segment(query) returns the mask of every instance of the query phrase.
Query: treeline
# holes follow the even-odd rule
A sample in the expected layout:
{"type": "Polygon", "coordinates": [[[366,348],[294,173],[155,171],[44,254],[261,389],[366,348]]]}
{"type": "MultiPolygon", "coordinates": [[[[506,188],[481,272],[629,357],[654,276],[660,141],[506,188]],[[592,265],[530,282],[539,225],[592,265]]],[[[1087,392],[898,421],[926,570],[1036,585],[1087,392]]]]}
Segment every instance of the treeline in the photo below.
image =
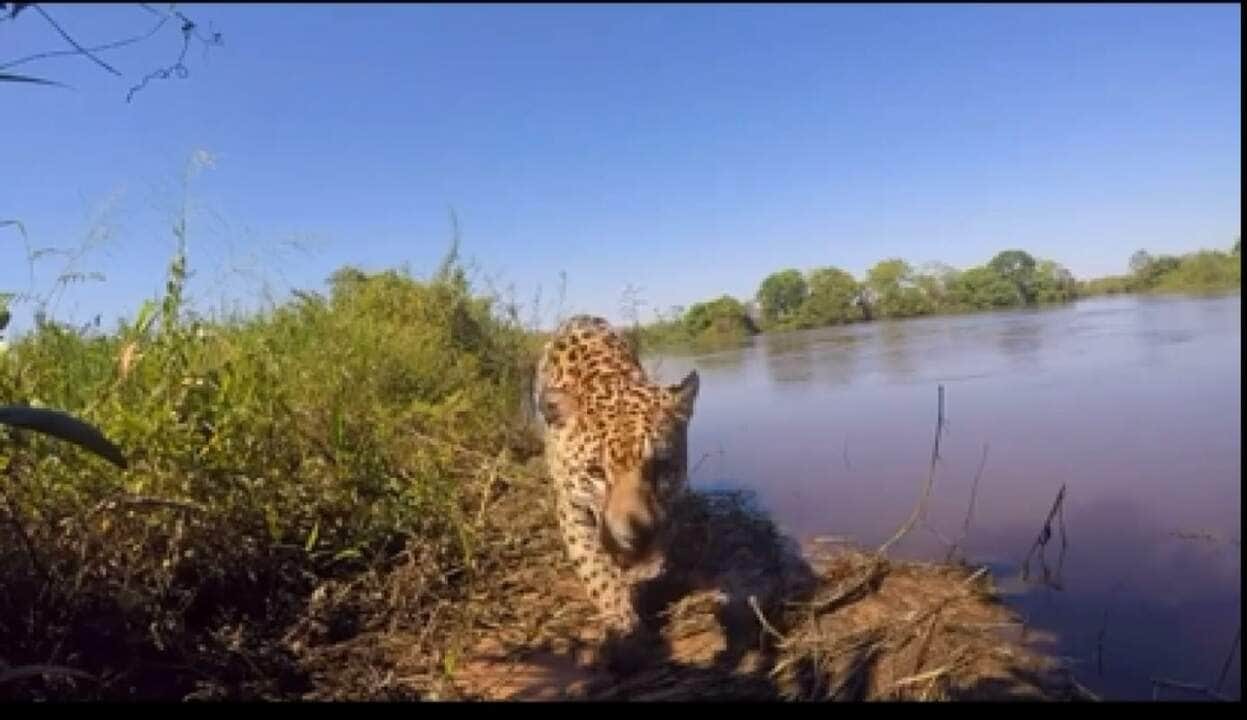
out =
{"type": "Polygon", "coordinates": [[[1141,249],[1130,257],[1128,274],[1094,279],[1080,283],[1079,294],[1085,296],[1155,292],[1212,292],[1241,287],[1241,238],[1237,238],[1229,251],[1203,250],[1179,256],[1169,255],[1153,255],[1141,249]]]}
{"type": "Polygon", "coordinates": [[[1203,291],[1229,289],[1240,285],[1239,239],[1229,252],[1203,250],[1183,256],[1153,256],[1141,249],[1130,258],[1131,274],[1080,282],[1061,264],[1015,249],[1000,252],[983,265],[961,270],[937,262],[918,268],[899,258],[884,259],[872,267],[862,281],[834,265],[805,271],[789,268],[768,275],[748,302],[726,295],[673,310],[669,315],[641,328],[641,340],[649,347],[728,345],[760,332],[805,329],[880,319],[894,319],[1065,303],[1086,296],[1124,292],[1203,291]]]}

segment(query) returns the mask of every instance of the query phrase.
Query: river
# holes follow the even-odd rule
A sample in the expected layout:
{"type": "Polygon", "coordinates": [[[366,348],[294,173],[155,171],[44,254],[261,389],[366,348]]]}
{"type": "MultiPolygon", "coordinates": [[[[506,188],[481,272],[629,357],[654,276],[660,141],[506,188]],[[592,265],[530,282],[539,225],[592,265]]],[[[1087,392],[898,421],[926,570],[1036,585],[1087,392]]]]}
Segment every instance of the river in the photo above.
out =
{"type": "MultiPolygon", "coordinates": [[[[743,347],[708,354],[649,358],[646,366],[660,379],[671,383],[695,366],[703,381],[689,437],[693,487],[749,489],[789,534],[799,537],[834,536],[872,547],[889,539],[914,508],[926,482],[937,420],[938,386],[944,386],[945,429],[926,522],[893,548],[899,557],[943,559],[947,541],[960,539],[970,562],[988,564],[1011,605],[1034,627],[1056,635],[1053,651],[1072,660],[1081,682],[1109,699],[1151,699],[1155,677],[1216,687],[1229,657],[1220,692],[1239,697],[1241,649],[1231,650],[1240,627],[1241,387],[1240,295],[1216,297],[1109,297],[1045,309],[870,323],[756,337],[743,347]],[[1063,485],[1066,491],[1042,557],[1031,557],[1029,579],[1021,580],[1020,569],[1063,485]]],[[[1198,694],[1166,688],[1161,698],[1198,699],[1198,694]]]]}

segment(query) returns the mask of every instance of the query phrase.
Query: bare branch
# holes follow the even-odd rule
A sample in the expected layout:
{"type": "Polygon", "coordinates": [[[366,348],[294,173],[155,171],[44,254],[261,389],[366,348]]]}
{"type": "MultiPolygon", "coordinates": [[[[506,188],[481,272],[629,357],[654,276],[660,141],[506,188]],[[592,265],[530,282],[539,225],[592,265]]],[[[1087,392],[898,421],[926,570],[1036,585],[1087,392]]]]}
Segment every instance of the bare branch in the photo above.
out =
{"type": "Polygon", "coordinates": [[[1028,552],[1022,568],[1022,580],[1028,580],[1030,572],[1030,562],[1036,551],[1039,551],[1044,584],[1060,590],[1060,577],[1067,545],[1063,515],[1063,502],[1065,498],[1066,487],[1063,483],[1048,514],[1038,536],[1028,552]],[[1043,552],[1052,536],[1052,523],[1054,519],[1058,520],[1061,533],[1061,550],[1058,560],[1057,577],[1056,581],[1052,582],[1049,569],[1043,556],[1043,552]]]}
{"type": "MultiPolygon", "coordinates": [[[[182,47],[174,63],[168,66],[148,73],[138,84],[131,86],[125,100],[129,103],[135,94],[154,79],[185,78],[190,74],[185,62],[192,38],[203,43],[205,54],[209,46],[223,46],[221,33],[213,31],[203,33],[196,22],[177,10],[164,11],[145,4],[139,4],[142,9],[158,18],[153,27],[138,35],[90,47],[84,45],[76,40],[53,18],[41,6],[34,4],[16,4],[13,13],[1,19],[12,19],[21,7],[32,7],[46,20],[72,49],[43,51],[0,63],[0,71],[42,59],[78,55],[84,56],[113,75],[123,77],[122,73],[102,59],[97,53],[118,49],[136,44],[154,36],[172,20],[180,21],[180,29],[183,39],[182,47]]],[[[66,87],[62,83],[28,75],[0,72],[0,82],[20,82],[66,87]]]]}
{"type": "MultiPolygon", "coordinates": [[[[146,33],[122,40],[88,48],[87,52],[94,53],[115,49],[137,43],[151,37],[163,27],[168,21],[168,16],[164,16],[151,30],[146,33]]],[[[11,68],[36,60],[69,55],[82,54],[76,50],[62,50],[41,52],[1,64],[0,70],[11,68]]]]}
{"type": "Polygon", "coordinates": [[[1222,667],[1215,689],[1218,692],[1220,692],[1224,684],[1226,676],[1231,665],[1234,656],[1239,646],[1241,639],[1241,624],[1237,631],[1233,642],[1222,667]]]}
{"type": "Polygon", "coordinates": [[[66,41],[79,53],[87,57],[108,71],[115,75],[120,77],[121,73],[100,59],[89,50],[83,47],[68,34],[64,30],[40,5],[36,4],[32,6],[61,36],[66,41]]]}
{"type": "Polygon", "coordinates": [[[927,507],[933,484],[937,462],[940,458],[939,449],[940,439],[944,431],[945,424],[944,401],[944,387],[941,383],[938,387],[938,409],[936,429],[930,461],[928,478],[920,500],[910,517],[894,536],[878,548],[877,555],[884,555],[890,547],[911,531],[913,527],[920,519],[925,520],[927,507]]]}

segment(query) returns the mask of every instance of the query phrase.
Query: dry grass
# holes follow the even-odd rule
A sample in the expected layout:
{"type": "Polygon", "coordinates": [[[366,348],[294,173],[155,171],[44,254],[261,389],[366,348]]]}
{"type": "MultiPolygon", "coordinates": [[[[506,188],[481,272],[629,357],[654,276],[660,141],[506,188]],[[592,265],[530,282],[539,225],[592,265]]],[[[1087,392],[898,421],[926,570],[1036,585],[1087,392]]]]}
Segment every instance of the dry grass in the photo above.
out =
{"type": "Polygon", "coordinates": [[[438,577],[432,552],[409,549],[405,562],[392,570],[316,590],[305,620],[287,638],[288,646],[311,679],[305,699],[616,700],[1065,700],[1090,698],[1064,668],[1016,636],[1022,629],[1015,616],[998,600],[983,569],[902,563],[842,546],[796,548],[738,494],[695,494],[681,507],[682,529],[670,576],[647,589],[651,615],[661,638],[647,666],[627,677],[608,673],[595,658],[601,635],[592,609],[566,563],[551,518],[550,496],[538,463],[492,476],[481,527],[482,559],[463,579],[438,577]]]}

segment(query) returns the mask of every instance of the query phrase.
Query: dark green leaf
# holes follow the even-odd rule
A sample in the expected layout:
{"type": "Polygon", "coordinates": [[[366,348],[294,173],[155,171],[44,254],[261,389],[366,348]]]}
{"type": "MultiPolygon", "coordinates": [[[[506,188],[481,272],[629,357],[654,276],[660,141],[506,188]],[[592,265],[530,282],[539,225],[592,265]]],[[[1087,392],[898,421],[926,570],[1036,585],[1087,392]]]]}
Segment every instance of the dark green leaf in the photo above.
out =
{"type": "Polygon", "coordinates": [[[111,442],[95,427],[67,413],[56,410],[26,407],[5,406],[0,408],[0,423],[35,431],[75,444],[100,456],[123,469],[128,468],[128,463],[118,447],[111,442]]]}
{"type": "Polygon", "coordinates": [[[63,83],[30,76],[7,73],[0,73],[0,81],[15,82],[21,82],[62,87],[66,87],[63,83]]]}

